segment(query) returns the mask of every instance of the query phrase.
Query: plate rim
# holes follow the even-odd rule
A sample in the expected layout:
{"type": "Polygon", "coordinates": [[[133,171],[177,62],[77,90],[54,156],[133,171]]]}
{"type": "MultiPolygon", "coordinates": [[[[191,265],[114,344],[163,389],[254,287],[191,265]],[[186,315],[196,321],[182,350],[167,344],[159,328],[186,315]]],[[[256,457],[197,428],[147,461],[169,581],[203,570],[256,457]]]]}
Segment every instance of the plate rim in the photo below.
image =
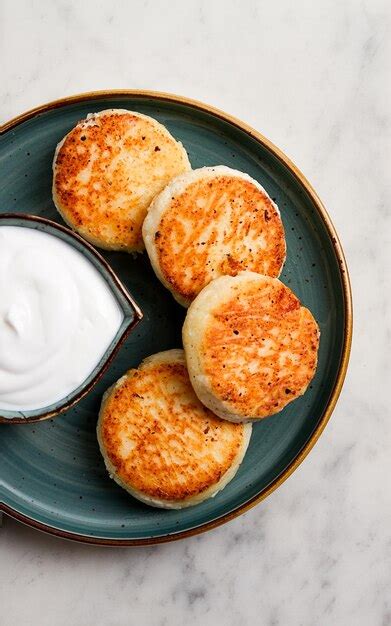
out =
{"type": "Polygon", "coordinates": [[[165,92],[151,90],[127,89],[114,89],[84,92],[54,100],[33,108],[15,117],[0,126],[0,136],[26,121],[38,115],[67,105],[92,99],[105,100],[115,97],[149,98],[153,100],[186,105],[212,115],[238,128],[254,139],[281,161],[307,192],[325,225],[337,259],[339,263],[339,270],[343,291],[345,319],[343,348],[336,378],[330,397],[317,426],[304,446],[287,467],[269,485],[248,501],[222,516],[193,528],[175,533],[154,537],[135,539],[108,538],[81,534],[68,531],[43,523],[16,510],[0,501],[0,511],[29,526],[61,538],[88,544],[123,547],[152,545],[174,541],[197,535],[222,525],[251,509],[267,497],[288,479],[308,455],[320,437],[330,418],[340,395],[347,371],[351,349],[353,324],[353,310],[351,286],[347,264],[340,240],[327,210],[312,186],[296,165],[283,152],[261,133],[243,121],[213,106],[194,99],[165,92]]]}

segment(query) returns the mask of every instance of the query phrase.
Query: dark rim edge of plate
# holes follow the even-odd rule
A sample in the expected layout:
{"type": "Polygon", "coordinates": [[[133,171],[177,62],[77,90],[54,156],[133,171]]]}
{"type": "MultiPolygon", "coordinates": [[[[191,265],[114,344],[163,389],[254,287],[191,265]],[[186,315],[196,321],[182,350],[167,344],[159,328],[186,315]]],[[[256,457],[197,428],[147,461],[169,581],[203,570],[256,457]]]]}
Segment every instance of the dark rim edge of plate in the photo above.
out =
{"type": "Polygon", "coordinates": [[[330,418],[339,397],[345,378],[348,366],[352,341],[353,315],[352,296],[349,275],[344,253],[336,231],[325,207],[313,187],[291,160],[269,140],[249,125],[217,108],[189,98],[163,92],[147,90],[127,90],[117,89],[87,92],[59,99],[34,108],[10,120],[0,127],[0,135],[11,130],[20,124],[38,115],[60,107],[92,99],[104,100],[117,97],[147,98],[185,105],[210,114],[238,128],[254,139],[280,160],[308,193],[326,227],[338,261],[341,281],[343,289],[345,321],[343,346],[336,380],[323,414],[309,439],[294,459],[269,485],[248,501],[228,513],[190,529],[156,537],[137,539],[113,539],[70,532],[42,523],[19,512],[0,501],[0,511],[29,526],[62,538],[89,544],[111,546],[138,546],[159,544],[193,536],[215,528],[241,515],[259,503],[274,491],[291,475],[307,456],[318,440],[330,418]]]}

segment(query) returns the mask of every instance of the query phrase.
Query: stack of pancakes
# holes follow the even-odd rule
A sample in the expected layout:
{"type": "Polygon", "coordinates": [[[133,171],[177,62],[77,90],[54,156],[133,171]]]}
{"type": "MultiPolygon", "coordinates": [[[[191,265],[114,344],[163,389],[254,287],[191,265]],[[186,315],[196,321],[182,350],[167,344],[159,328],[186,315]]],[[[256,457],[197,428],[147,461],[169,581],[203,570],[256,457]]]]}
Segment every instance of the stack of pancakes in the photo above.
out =
{"type": "Polygon", "coordinates": [[[312,315],[278,278],[287,255],[284,230],[279,210],[262,186],[248,175],[221,165],[192,170],[185,148],[159,122],[145,115],[125,110],[108,110],[87,116],[57,146],[53,166],[53,199],[66,223],[93,244],[106,249],[136,253],[146,249],[157,277],[180,304],[188,308],[183,330],[183,350],[171,350],[148,357],[138,368],[129,370],[103,397],[97,431],[100,448],[110,475],[133,496],[150,505],[166,508],[179,508],[194,505],[216,494],[234,477],[249,444],[252,423],[281,411],[286,405],[305,392],[316,371],[320,330],[312,315]]]}

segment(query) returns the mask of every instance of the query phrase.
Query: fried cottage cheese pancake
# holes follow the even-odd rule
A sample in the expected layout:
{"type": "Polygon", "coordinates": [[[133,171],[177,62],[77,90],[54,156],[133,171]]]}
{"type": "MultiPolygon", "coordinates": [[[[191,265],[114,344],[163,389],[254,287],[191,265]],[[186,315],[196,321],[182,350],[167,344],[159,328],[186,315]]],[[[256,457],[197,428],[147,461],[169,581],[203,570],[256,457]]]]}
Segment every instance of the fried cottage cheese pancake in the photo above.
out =
{"type": "Polygon", "coordinates": [[[141,228],[149,205],[156,194],[160,192],[173,177],[190,169],[190,165],[187,154],[181,143],[176,141],[162,124],[145,115],[127,110],[108,109],[88,116],[77,124],[57,146],[53,164],[53,200],[58,210],[67,224],[90,242],[104,249],[134,252],[143,250],[141,228]]]}
{"type": "Polygon", "coordinates": [[[235,275],[244,270],[250,270],[275,277],[279,276],[286,257],[286,246],[283,226],[278,208],[258,182],[246,174],[223,166],[200,168],[176,177],[152,202],[143,226],[143,239],[153,267],[159,279],[182,305],[187,306],[210,281],[221,275],[235,275]]]}
{"type": "Polygon", "coordinates": [[[190,384],[183,350],[168,350],[154,355],[144,360],[138,369],[130,370],[104,394],[97,429],[99,445],[108,471],[114,480],[136,498],[152,506],[177,509],[194,505],[216,494],[233,478],[245,454],[251,434],[251,425],[235,424],[221,420],[199,402],[190,384]]]}
{"type": "Polygon", "coordinates": [[[183,340],[190,379],[195,391],[201,402],[222,418],[238,422],[263,418],[281,411],[290,402],[305,392],[315,373],[319,340],[319,328],[309,310],[302,306],[292,291],[277,279],[243,271],[236,277],[220,277],[203,289],[188,310],[183,329],[183,340]]]}

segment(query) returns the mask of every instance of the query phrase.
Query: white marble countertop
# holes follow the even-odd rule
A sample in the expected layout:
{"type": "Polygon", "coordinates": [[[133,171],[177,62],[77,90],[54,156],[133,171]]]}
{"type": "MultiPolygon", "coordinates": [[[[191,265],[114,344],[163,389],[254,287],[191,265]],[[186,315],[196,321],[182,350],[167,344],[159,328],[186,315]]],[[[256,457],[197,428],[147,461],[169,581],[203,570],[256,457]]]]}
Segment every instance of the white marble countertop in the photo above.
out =
{"type": "Polygon", "coordinates": [[[327,429],[308,458],[285,484],[256,508],[227,525],[202,536],[156,547],[120,550],[85,546],[55,539],[5,518],[0,534],[0,624],[39,626],[88,625],[230,626],[256,624],[275,626],[385,626],[391,624],[391,497],[389,479],[391,451],[391,418],[384,388],[389,388],[390,354],[390,270],[391,56],[391,10],[388,0],[340,0],[260,2],[253,0],[127,1],[3,0],[0,5],[0,123],[42,102],[83,91],[113,88],[147,88],[187,95],[220,107],[253,125],[285,151],[309,178],[328,208],[343,243],[350,268],[355,306],[355,329],[351,363],[343,393],[327,429]]]}

